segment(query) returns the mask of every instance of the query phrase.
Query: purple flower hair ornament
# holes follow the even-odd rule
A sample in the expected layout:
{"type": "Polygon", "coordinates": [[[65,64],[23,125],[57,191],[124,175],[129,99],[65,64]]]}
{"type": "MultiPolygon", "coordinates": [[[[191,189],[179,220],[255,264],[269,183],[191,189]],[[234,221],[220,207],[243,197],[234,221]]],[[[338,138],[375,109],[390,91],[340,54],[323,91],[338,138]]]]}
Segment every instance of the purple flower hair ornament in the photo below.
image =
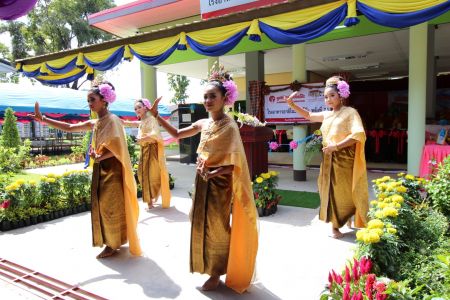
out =
{"type": "Polygon", "coordinates": [[[338,94],[343,98],[348,98],[350,94],[350,88],[347,82],[342,80],[340,81],[338,81],[337,86],[338,94]]]}
{"type": "Polygon", "coordinates": [[[225,102],[226,105],[233,105],[236,100],[237,100],[238,96],[238,89],[236,84],[231,80],[226,80],[222,82],[222,84],[227,91],[226,94],[227,98],[225,102]]]}
{"type": "Polygon", "coordinates": [[[290,145],[290,149],[293,150],[297,149],[298,148],[298,144],[297,141],[292,140],[289,145],[290,145]]]}
{"type": "Polygon", "coordinates": [[[269,145],[270,150],[274,151],[278,149],[279,145],[277,142],[270,142],[269,145]]]}
{"type": "Polygon", "coordinates": [[[100,95],[102,96],[104,101],[108,102],[109,104],[113,103],[116,99],[116,94],[112,87],[108,84],[100,84],[98,88],[99,90],[100,95]]]}
{"type": "Polygon", "coordinates": [[[140,99],[144,106],[148,109],[152,108],[151,107],[151,105],[149,100],[145,98],[141,98],[143,99],[140,99]]]}

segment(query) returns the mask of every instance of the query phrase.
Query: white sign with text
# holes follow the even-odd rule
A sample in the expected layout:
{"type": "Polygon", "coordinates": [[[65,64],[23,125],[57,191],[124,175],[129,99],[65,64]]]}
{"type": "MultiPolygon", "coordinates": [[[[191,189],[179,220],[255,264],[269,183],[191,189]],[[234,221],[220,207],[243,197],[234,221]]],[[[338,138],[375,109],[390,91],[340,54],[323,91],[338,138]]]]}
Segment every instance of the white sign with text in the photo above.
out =
{"type": "MultiPolygon", "coordinates": [[[[269,95],[265,95],[265,104],[264,108],[265,120],[268,123],[309,123],[309,120],[304,119],[296,112],[288,106],[285,99],[293,92],[288,85],[283,86],[271,86],[271,90],[282,90],[280,91],[271,92],[269,95]]],[[[293,98],[296,105],[300,106],[309,111],[314,112],[329,110],[324,101],[324,95],[323,97],[324,88],[323,83],[312,83],[303,85],[301,88],[293,98]]]]}

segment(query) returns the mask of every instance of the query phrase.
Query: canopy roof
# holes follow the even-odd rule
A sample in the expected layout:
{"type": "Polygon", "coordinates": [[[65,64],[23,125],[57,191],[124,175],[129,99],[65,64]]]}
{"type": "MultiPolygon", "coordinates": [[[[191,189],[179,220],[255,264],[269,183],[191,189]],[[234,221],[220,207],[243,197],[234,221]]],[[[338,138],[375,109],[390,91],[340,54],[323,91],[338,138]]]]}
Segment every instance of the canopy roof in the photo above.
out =
{"type": "MultiPolygon", "coordinates": [[[[83,114],[89,114],[89,109],[86,98],[87,91],[83,91],[66,88],[55,88],[44,86],[36,86],[24,87],[16,84],[4,83],[0,83],[0,111],[3,111],[10,106],[15,112],[33,112],[36,100],[40,103],[41,110],[45,113],[83,114]]],[[[122,116],[135,116],[134,107],[134,103],[135,99],[122,97],[119,94],[117,100],[109,106],[110,110],[117,115],[122,116]]],[[[158,109],[162,116],[168,116],[172,113],[167,106],[159,104],[158,109]]]]}
{"type": "Polygon", "coordinates": [[[321,0],[312,0],[308,1],[297,1],[209,20],[185,25],[99,44],[33,58],[19,60],[16,67],[26,75],[46,83],[58,85],[74,81],[87,73],[92,75],[95,70],[103,71],[113,68],[123,60],[130,60],[135,57],[147,65],[160,65],[175,53],[185,52],[189,49],[200,55],[217,57],[224,55],[234,49],[244,40],[250,41],[246,51],[257,49],[260,42],[266,38],[279,45],[288,45],[304,43],[324,35],[332,31],[343,22],[346,27],[359,24],[358,11],[374,23],[383,26],[395,28],[404,28],[432,20],[450,10],[450,0],[406,0],[398,3],[373,0],[341,0],[337,1],[321,0]]]}

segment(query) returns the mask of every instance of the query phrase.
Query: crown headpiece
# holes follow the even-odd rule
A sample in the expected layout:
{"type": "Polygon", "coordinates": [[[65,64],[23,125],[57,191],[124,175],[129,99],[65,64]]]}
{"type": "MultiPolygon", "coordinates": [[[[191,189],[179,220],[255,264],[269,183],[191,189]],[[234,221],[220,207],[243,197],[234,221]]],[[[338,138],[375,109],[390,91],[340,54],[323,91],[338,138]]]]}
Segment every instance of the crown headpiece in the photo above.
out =
{"type": "Polygon", "coordinates": [[[225,95],[227,98],[225,102],[226,105],[233,105],[236,100],[237,100],[238,96],[238,89],[232,78],[228,72],[224,68],[221,64],[219,67],[216,61],[211,68],[208,77],[208,81],[215,81],[220,83],[220,84],[226,91],[225,95]]]}

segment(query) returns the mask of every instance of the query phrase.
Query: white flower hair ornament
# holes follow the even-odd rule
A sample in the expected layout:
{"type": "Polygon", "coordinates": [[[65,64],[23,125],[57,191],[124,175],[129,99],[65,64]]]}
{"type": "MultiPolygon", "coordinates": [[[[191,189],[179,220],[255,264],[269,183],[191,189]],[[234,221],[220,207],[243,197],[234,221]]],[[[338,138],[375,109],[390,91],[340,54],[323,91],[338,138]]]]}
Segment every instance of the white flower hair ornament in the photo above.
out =
{"type": "Polygon", "coordinates": [[[338,94],[343,98],[348,98],[350,94],[350,89],[349,84],[345,81],[341,80],[340,82],[339,80],[336,86],[337,86],[338,94]]]}
{"type": "Polygon", "coordinates": [[[105,84],[100,84],[98,87],[99,93],[103,98],[103,100],[110,104],[114,102],[116,99],[116,94],[114,90],[111,85],[107,84],[103,83],[105,84]]]}

